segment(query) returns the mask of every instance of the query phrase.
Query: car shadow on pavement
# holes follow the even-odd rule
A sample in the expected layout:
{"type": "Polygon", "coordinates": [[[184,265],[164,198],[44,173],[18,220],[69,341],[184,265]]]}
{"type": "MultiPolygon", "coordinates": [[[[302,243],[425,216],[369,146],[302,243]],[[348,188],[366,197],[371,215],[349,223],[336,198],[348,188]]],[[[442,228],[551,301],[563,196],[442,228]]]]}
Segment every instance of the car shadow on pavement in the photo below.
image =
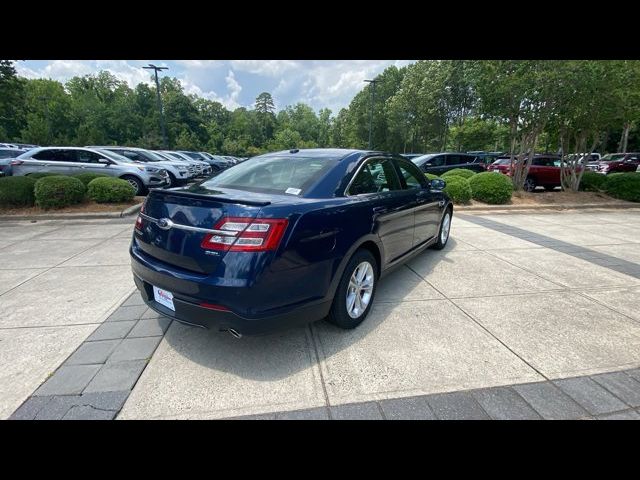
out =
{"type": "MultiPolygon", "coordinates": [[[[354,330],[344,330],[334,326],[323,320],[275,333],[257,336],[244,336],[239,339],[224,331],[208,330],[173,322],[165,336],[166,343],[174,351],[168,354],[161,348],[155,355],[179,355],[204,367],[254,381],[272,381],[286,378],[313,367],[323,360],[361,341],[382,325],[397,304],[410,300],[440,300],[445,298],[418,275],[406,266],[401,266],[380,280],[373,306],[366,320],[354,330]]],[[[443,251],[428,249],[414,257],[417,261],[428,255],[430,264],[448,260],[447,253],[453,251],[458,243],[452,237],[443,251]]]]}

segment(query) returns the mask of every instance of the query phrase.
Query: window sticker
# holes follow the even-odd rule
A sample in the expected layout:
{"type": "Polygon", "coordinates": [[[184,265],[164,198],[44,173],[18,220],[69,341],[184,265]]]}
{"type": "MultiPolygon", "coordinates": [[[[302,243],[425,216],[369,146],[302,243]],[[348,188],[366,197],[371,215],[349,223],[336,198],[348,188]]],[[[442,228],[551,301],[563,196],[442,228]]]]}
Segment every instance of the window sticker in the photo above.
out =
{"type": "Polygon", "coordinates": [[[286,193],[288,194],[299,195],[301,191],[302,190],[297,188],[293,188],[289,187],[291,188],[287,188],[285,192],[286,193]]]}

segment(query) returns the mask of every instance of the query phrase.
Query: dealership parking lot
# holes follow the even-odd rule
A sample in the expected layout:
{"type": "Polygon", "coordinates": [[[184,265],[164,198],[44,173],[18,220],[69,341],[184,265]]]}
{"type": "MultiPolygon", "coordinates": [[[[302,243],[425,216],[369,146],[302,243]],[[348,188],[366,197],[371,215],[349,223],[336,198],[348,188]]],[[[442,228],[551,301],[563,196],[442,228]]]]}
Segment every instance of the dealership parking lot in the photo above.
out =
{"type": "Polygon", "coordinates": [[[323,322],[269,336],[236,339],[227,333],[197,329],[158,318],[143,306],[133,288],[127,249],[134,220],[7,222],[0,223],[0,364],[0,418],[74,418],[71,412],[91,418],[223,418],[249,416],[266,418],[502,418],[511,407],[516,418],[584,418],[604,416],[638,417],[640,398],[640,209],[525,213],[456,213],[449,243],[443,251],[428,250],[381,282],[371,315],[359,328],[346,332],[323,322]],[[83,409],[83,396],[97,396],[110,397],[111,407],[83,409]]]}

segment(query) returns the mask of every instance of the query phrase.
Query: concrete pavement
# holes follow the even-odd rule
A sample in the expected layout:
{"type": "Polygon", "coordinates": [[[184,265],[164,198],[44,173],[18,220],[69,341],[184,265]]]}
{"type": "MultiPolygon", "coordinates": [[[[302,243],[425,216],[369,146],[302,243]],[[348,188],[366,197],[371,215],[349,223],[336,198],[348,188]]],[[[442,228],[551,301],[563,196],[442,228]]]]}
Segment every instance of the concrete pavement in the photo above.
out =
{"type": "Polygon", "coordinates": [[[308,418],[638,418],[640,405],[640,253],[640,210],[587,210],[570,212],[455,214],[449,245],[442,251],[427,251],[381,281],[370,317],[359,328],[346,332],[323,322],[273,335],[235,339],[227,333],[191,328],[175,322],[161,325],[132,292],[133,288],[126,251],[132,222],[15,224],[10,231],[0,226],[0,245],[14,253],[0,272],[0,361],[16,365],[0,376],[0,411],[5,419],[22,404],[12,418],[119,418],[123,419],[308,418]]]}
{"type": "Polygon", "coordinates": [[[55,371],[58,366],[69,356],[134,289],[126,248],[133,226],[133,219],[113,221],[75,221],[1,222],[0,227],[0,243],[2,247],[0,258],[0,363],[3,367],[0,371],[0,418],[6,418],[55,371]]]}

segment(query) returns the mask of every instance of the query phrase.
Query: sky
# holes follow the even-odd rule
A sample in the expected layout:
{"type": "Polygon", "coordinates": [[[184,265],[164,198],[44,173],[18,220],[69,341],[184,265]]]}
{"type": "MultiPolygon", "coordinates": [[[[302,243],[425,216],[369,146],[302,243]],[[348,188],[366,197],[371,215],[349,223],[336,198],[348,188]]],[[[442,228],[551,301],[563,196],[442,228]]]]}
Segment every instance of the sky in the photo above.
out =
{"type": "Polygon", "coordinates": [[[152,71],[141,68],[149,64],[170,67],[159,74],[178,78],[187,94],[195,94],[221,103],[231,110],[240,107],[252,107],[258,94],[264,91],[271,93],[277,110],[299,102],[304,102],[316,110],[329,107],[335,115],[342,107],[347,107],[352,99],[366,84],[363,80],[373,78],[390,65],[400,67],[415,62],[410,60],[209,60],[37,60],[28,60],[15,63],[19,75],[30,78],[49,78],[63,82],[74,76],[96,73],[106,69],[133,87],[141,82],[152,83],[152,71]]]}

